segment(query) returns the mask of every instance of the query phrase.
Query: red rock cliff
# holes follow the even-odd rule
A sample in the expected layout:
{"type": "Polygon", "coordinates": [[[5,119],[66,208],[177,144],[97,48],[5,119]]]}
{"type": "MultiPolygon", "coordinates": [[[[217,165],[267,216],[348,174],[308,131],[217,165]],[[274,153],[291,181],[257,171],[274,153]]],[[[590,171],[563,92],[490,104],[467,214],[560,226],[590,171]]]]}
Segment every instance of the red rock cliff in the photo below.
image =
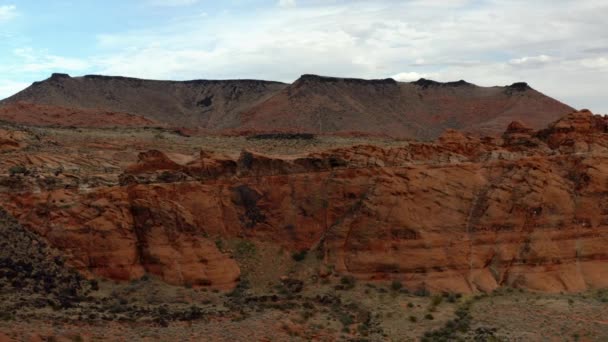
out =
{"type": "Polygon", "coordinates": [[[392,148],[356,146],[289,158],[272,157],[244,151],[237,160],[202,152],[200,160],[184,165],[177,165],[157,151],[140,155],[140,160],[124,175],[132,180],[123,186],[100,188],[87,193],[71,190],[3,195],[2,204],[28,227],[45,237],[51,244],[65,252],[75,266],[84,271],[116,279],[134,279],[149,271],[174,284],[197,284],[228,288],[240,277],[237,263],[217,249],[209,236],[240,236],[274,242],[293,250],[319,249],[325,263],[334,265],[338,271],[369,279],[399,279],[412,288],[466,292],[487,291],[505,285],[550,292],[575,291],[608,286],[608,141],[605,118],[581,111],[565,117],[539,133],[515,123],[510,126],[500,144],[448,131],[435,143],[411,143],[408,147],[392,148]]]}

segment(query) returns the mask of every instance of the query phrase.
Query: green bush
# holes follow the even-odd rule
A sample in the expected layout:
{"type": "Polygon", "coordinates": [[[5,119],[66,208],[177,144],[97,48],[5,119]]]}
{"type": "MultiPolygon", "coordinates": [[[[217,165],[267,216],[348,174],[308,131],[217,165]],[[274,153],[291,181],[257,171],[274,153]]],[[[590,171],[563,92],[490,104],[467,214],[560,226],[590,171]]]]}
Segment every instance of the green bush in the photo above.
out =
{"type": "Polygon", "coordinates": [[[343,284],[344,289],[347,290],[354,288],[356,283],[356,279],[352,276],[342,276],[340,282],[342,286],[343,284]]]}
{"type": "Polygon", "coordinates": [[[23,174],[27,173],[27,169],[25,166],[21,165],[16,165],[9,168],[9,174],[12,176],[18,174],[23,174]]]}
{"type": "Polygon", "coordinates": [[[456,301],[462,297],[463,296],[459,293],[455,293],[449,292],[451,293],[444,293],[444,295],[443,295],[449,303],[453,303],[458,302],[456,301]]]}
{"type": "Polygon", "coordinates": [[[353,318],[350,314],[342,312],[338,315],[338,316],[339,321],[344,325],[342,326],[347,327],[353,324],[354,323],[354,319],[353,318]]]}
{"type": "Polygon", "coordinates": [[[432,297],[431,301],[431,305],[433,306],[437,306],[442,303],[443,299],[443,297],[439,295],[436,295],[432,297]]]}
{"type": "MultiPolygon", "coordinates": [[[[456,318],[447,322],[444,327],[433,331],[427,331],[422,338],[421,341],[434,341],[443,340],[447,341],[458,340],[458,333],[467,333],[470,329],[471,318],[470,309],[471,302],[467,302],[460,306],[455,312],[456,318]]],[[[426,319],[427,317],[431,314],[427,314],[426,319]]]]}
{"type": "Polygon", "coordinates": [[[304,250],[297,252],[293,254],[292,255],[293,260],[294,260],[297,262],[303,261],[306,257],[308,252],[308,250],[304,250]]]}
{"type": "Polygon", "coordinates": [[[427,297],[431,294],[430,293],[426,288],[418,288],[414,293],[415,296],[422,297],[427,297]]]}
{"type": "Polygon", "coordinates": [[[236,254],[237,256],[242,258],[249,257],[253,257],[256,253],[256,248],[255,244],[249,241],[240,241],[236,246],[236,254]]]}
{"type": "Polygon", "coordinates": [[[391,284],[391,289],[394,291],[399,291],[403,288],[403,284],[399,281],[397,280],[393,280],[391,284]]]}
{"type": "Polygon", "coordinates": [[[215,240],[215,244],[217,248],[220,252],[224,252],[224,244],[222,240],[218,238],[218,239],[215,240]]]}

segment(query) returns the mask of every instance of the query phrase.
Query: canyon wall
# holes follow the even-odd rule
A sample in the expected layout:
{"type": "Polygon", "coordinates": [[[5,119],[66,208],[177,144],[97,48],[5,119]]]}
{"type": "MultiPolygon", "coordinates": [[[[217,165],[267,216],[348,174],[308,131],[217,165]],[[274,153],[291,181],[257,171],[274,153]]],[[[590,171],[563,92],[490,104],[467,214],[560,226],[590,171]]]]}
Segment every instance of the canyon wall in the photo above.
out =
{"type": "Polygon", "coordinates": [[[501,139],[480,139],[450,130],[433,143],[411,143],[405,147],[354,146],[297,156],[267,156],[246,150],[237,158],[202,151],[198,160],[178,165],[159,150],[142,153],[138,161],[122,173],[120,185],[83,190],[73,189],[9,192],[0,195],[0,204],[27,228],[45,238],[54,247],[64,252],[71,265],[89,275],[125,280],[139,278],[146,272],[158,275],[169,283],[231,288],[239,281],[239,264],[213,242],[218,237],[237,237],[275,243],[293,251],[308,250],[336,271],[369,280],[398,279],[409,288],[470,293],[509,286],[549,292],[575,291],[608,286],[608,143],[606,119],[586,111],[569,114],[544,130],[534,131],[517,122],[511,124],[501,139]]]}

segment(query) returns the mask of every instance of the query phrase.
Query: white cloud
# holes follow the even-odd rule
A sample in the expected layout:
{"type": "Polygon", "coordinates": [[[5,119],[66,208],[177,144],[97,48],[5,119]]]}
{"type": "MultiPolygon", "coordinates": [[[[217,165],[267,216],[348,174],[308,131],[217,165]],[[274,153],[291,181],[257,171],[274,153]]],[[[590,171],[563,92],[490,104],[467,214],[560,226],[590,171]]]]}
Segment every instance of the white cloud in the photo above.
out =
{"type": "Polygon", "coordinates": [[[278,5],[283,8],[292,8],[297,6],[296,0],[279,0],[278,5]]]}
{"type": "Polygon", "coordinates": [[[403,82],[409,82],[416,81],[422,78],[429,79],[436,79],[440,76],[436,73],[429,73],[407,72],[402,72],[392,76],[392,78],[398,81],[403,82]]]}
{"type": "MultiPolygon", "coordinates": [[[[244,13],[227,12],[217,13],[202,20],[197,16],[185,18],[165,27],[99,36],[99,48],[105,52],[92,60],[97,72],[141,77],[171,79],[214,78],[260,78],[290,82],[305,73],[350,77],[375,78],[393,77],[406,82],[426,78],[442,81],[466,80],[483,86],[504,85],[525,80],[539,90],[577,106],[595,107],[597,111],[608,111],[603,85],[607,83],[607,75],[596,70],[605,70],[608,39],[603,19],[608,16],[608,4],[599,0],[582,0],[575,2],[540,0],[532,2],[522,0],[502,1],[472,1],[466,0],[397,2],[392,0],[366,1],[309,1],[296,11],[282,11],[279,16],[277,8],[266,8],[244,13]],[[543,17],[543,25],[538,25],[538,17],[543,17]]],[[[296,4],[283,0],[279,5],[296,4]]]]}
{"type": "Polygon", "coordinates": [[[2,5],[4,6],[0,6],[0,22],[4,21],[9,20],[16,16],[17,12],[17,9],[15,5],[2,5]]]}
{"type": "MultiPolygon", "coordinates": [[[[604,0],[554,1],[500,0],[414,0],[408,1],[386,0],[369,1],[357,0],[274,0],[270,6],[238,11],[234,5],[229,12],[215,9],[206,17],[193,13],[184,17],[173,18],[169,24],[155,25],[138,30],[98,35],[96,54],[85,59],[76,59],[38,51],[23,53],[22,64],[10,69],[20,71],[72,71],[164,79],[227,78],[258,78],[291,82],[302,74],[309,73],[348,77],[375,78],[391,77],[403,81],[412,81],[423,78],[445,81],[464,80],[484,86],[503,85],[525,80],[538,90],[578,107],[588,107],[599,112],[608,112],[604,85],[608,83],[608,30],[604,20],[608,15],[608,3],[604,0]],[[285,10],[279,7],[291,7],[298,5],[297,10],[285,10]],[[537,18],[543,18],[542,26],[537,18]]],[[[193,0],[144,0],[149,4],[160,6],[192,5],[193,0]]]]}
{"type": "Polygon", "coordinates": [[[51,72],[74,71],[81,71],[87,69],[90,65],[87,61],[74,58],[70,58],[49,54],[45,51],[39,51],[29,48],[20,48],[13,51],[14,55],[22,59],[18,69],[20,72],[51,72]]]}
{"type": "Polygon", "coordinates": [[[3,80],[1,81],[0,82],[0,99],[3,99],[12,95],[13,95],[29,86],[30,85],[29,83],[13,81],[9,80],[3,80]]]}
{"type": "Polygon", "coordinates": [[[581,65],[587,68],[596,69],[608,69],[608,58],[606,57],[600,57],[596,58],[592,58],[582,59],[580,62],[581,65]]]}
{"type": "Polygon", "coordinates": [[[153,6],[164,7],[172,7],[189,6],[195,4],[199,2],[199,0],[148,0],[148,3],[153,6]]]}
{"type": "Polygon", "coordinates": [[[554,61],[554,58],[550,56],[546,55],[538,55],[540,56],[535,56],[527,57],[529,56],[513,59],[512,59],[508,62],[512,65],[519,66],[538,66],[554,61]]]}

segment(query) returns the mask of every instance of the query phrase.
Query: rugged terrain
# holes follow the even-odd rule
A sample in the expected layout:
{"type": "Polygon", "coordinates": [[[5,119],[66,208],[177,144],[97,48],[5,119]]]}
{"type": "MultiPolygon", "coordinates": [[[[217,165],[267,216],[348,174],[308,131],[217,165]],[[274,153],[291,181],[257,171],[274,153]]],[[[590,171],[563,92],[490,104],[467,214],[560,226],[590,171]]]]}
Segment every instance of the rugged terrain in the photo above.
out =
{"type": "Polygon", "coordinates": [[[216,81],[198,80],[181,82],[145,80],[131,78],[90,75],[79,77],[71,77],[65,74],[54,74],[48,79],[34,84],[23,91],[1,102],[3,104],[21,102],[70,108],[87,109],[126,113],[142,116],[152,120],[178,127],[196,127],[214,129],[231,128],[240,121],[239,113],[254,104],[262,101],[285,87],[284,83],[252,80],[238,80],[216,81]]]}
{"type": "Polygon", "coordinates": [[[486,138],[449,130],[430,143],[383,138],[280,133],[244,136],[192,135],[164,127],[44,127],[4,122],[0,130],[0,204],[4,209],[0,223],[5,241],[0,288],[5,322],[0,324],[8,339],[28,339],[35,324],[36,338],[93,339],[140,338],[174,340],[210,338],[216,340],[340,340],[477,339],[534,340],[564,338],[603,341],[608,334],[604,288],[608,287],[607,241],[608,119],[586,111],[572,112],[538,131],[518,121],[510,123],[500,137],[486,138]]]}
{"type": "Polygon", "coordinates": [[[575,111],[520,82],[506,87],[479,87],[463,81],[442,83],[426,80],[408,83],[385,80],[346,79],[305,75],[292,84],[250,80],[168,82],[101,76],[73,77],[59,73],[0,103],[0,341],[165,340],[353,341],[454,340],[606,340],[608,291],[608,118],[585,111],[575,111]]]}
{"type": "MultiPolygon", "coordinates": [[[[0,103],[4,106],[17,103],[81,109],[92,118],[96,116],[91,111],[106,113],[126,113],[144,117],[155,122],[173,127],[188,127],[192,132],[241,134],[262,133],[301,133],[382,136],[401,138],[432,140],[440,136],[446,128],[484,135],[500,135],[511,121],[518,120],[535,129],[541,129],[551,122],[571,112],[572,108],[533,89],[525,83],[517,83],[503,87],[482,87],[463,81],[442,83],[424,79],[409,83],[398,82],[392,79],[368,80],[304,75],[292,84],[252,80],[229,80],[215,81],[201,80],[177,82],[90,75],[75,78],[64,74],[55,74],[48,79],[37,83],[0,103]]],[[[49,116],[40,111],[45,120],[49,116]]]]}

